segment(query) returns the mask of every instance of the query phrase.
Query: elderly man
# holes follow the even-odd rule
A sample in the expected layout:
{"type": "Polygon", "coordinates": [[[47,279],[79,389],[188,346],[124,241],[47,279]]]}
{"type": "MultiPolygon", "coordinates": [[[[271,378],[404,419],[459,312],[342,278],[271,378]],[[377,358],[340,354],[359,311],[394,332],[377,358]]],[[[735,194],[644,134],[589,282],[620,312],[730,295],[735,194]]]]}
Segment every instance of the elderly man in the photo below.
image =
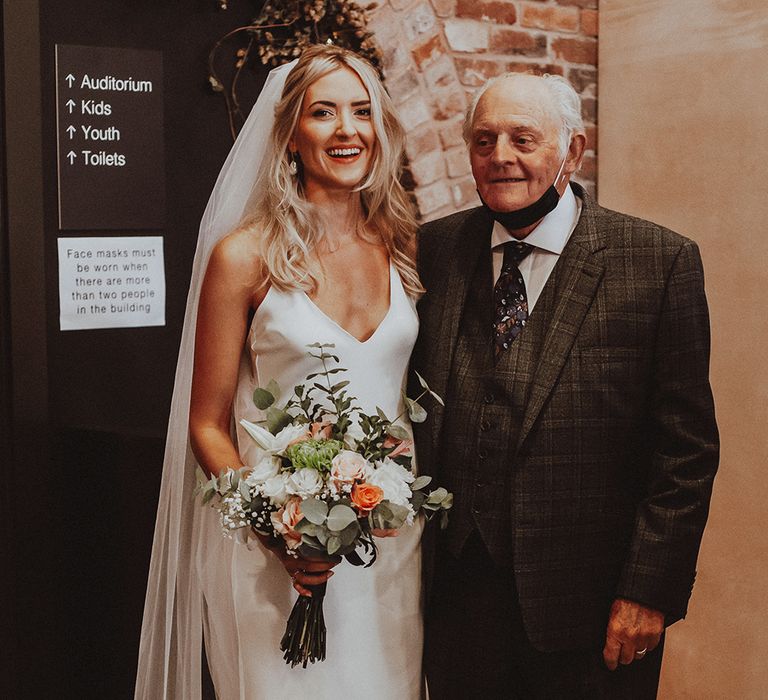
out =
{"type": "Polygon", "coordinates": [[[416,433],[420,470],[433,474],[456,495],[449,527],[427,551],[428,586],[426,666],[431,698],[655,698],[665,627],[685,616],[718,459],[718,437],[708,376],[709,324],[700,257],[696,244],[660,226],[599,207],[571,178],[580,165],[586,143],[577,93],[561,77],[512,74],[492,80],[479,94],[468,113],[465,131],[473,173],[483,205],[425,225],[420,235],[420,274],[427,291],[420,303],[421,330],[413,365],[446,401],[416,433]]]}

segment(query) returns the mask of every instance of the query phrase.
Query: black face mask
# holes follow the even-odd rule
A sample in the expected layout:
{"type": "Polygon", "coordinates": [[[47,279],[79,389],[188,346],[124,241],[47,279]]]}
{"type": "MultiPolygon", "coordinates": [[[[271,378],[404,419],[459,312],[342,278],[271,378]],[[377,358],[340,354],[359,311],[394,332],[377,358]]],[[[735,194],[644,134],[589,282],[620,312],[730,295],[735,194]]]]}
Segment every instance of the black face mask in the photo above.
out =
{"type": "Polygon", "coordinates": [[[526,207],[515,211],[507,212],[498,212],[492,209],[487,205],[478,191],[478,195],[483,205],[489,212],[493,218],[509,230],[518,230],[530,226],[538,221],[555,209],[560,199],[560,195],[556,188],[555,184],[559,179],[565,164],[564,160],[553,183],[543,194],[539,199],[526,207]]]}

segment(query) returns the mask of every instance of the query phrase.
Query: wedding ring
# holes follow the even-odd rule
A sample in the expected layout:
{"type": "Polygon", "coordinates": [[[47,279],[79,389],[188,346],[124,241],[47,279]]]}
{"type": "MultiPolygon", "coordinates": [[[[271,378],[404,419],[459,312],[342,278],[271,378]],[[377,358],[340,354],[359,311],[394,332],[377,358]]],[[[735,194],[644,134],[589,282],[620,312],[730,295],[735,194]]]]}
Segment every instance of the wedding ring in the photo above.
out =
{"type": "Polygon", "coordinates": [[[645,656],[647,652],[647,647],[646,647],[641,650],[635,652],[635,656],[639,658],[641,658],[645,656]]]}

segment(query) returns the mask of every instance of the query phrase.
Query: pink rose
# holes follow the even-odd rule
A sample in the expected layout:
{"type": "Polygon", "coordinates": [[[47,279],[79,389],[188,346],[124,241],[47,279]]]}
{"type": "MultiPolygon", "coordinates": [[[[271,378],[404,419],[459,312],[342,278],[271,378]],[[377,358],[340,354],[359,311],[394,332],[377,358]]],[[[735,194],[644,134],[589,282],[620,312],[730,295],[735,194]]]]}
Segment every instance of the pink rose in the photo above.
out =
{"type": "Polygon", "coordinates": [[[351,484],[358,480],[363,480],[370,466],[365,458],[358,453],[350,450],[343,450],[334,457],[331,463],[330,475],[335,484],[351,484]]]}
{"type": "Polygon", "coordinates": [[[282,536],[285,541],[288,548],[293,549],[297,548],[301,542],[301,533],[296,532],[294,528],[304,517],[300,509],[301,499],[297,497],[293,497],[288,500],[283,507],[271,514],[271,519],[274,530],[282,536]]]}
{"type": "Polygon", "coordinates": [[[383,447],[388,449],[394,447],[393,451],[386,456],[393,458],[399,455],[411,456],[413,444],[413,440],[409,439],[403,440],[399,440],[391,436],[387,436],[383,443],[383,447]]]}
{"type": "Polygon", "coordinates": [[[315,422],[310,424],[310,434],[313,439],[331,439],[332,431],[332,423],[324,421],[322,422],[315,422]]]}

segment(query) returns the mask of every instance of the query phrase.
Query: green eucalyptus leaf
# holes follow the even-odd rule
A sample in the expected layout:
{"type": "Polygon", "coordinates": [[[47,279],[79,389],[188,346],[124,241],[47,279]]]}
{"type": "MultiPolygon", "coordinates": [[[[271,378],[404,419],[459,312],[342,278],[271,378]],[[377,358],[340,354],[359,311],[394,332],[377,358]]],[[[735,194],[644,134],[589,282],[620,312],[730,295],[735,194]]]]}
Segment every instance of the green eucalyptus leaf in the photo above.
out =
{"type": "Polygon", "coordinates": [[[266,419],[267,417],[267,429],[274,435],[287,426],[290,425],[293,419],[290,414],[271,405],[271,407],[267,409],[266,419]]]}
{"type": "Polygon", "coordinates": [[[315,536],[322,546],[326,548],[328,539],[331,534],[327,527],[324,525],[319,526],[315,526],[316,528],[315,536]]]}
{"type": "Polygon", "coordinates": [[[438,403],[442,406],[445,406],[444,400],[436,393],[430,389],[429,392],[430,394],[435,400],[438,403]]]}
{"type": "Polygon", "coordinates": [[[350,384],[350,380],[344,380],[340,382],[339,382],[331,387],[331,392],[335,393],[336,392],[350,384]]]}
{"type": "Polygon", "coordinates": [[[424,475],[417,477],[411,485],[411,490],[414,491],[420,490],[426,487],[432,481],[432,477],[427,475],[424,475]]]}
{"type": "Polygon", "coordinates": [[[305,518],[316,525],[324,525],[328,512],[328,505],[322,500],[314,498],[308,498],[301,502],[300,509],[305,518]]]}
{"type": "Polygon", "coordinates": [[[440,487],[429,493],[427,504],[432,505],[440,505],[445,498],[449,495],[447,489],[440,487]]]}
{"type": "Polygon", "coordinates": [[[423,407],[416,401],[408,399],[407,402],[409,418],[413,423],[421,423],[425,421],[427,417],[427,413],[423,407]]]}
{"type": "Polygon", "coordinates": [[[389,422],[389,420],[385,413],[381,408],[377,406],[376,408],[376,412],[380,419],[385,422],[389,422]]]}
{"type": "Polygon", "coordinates": [[[394,513],[391,507],[391,501],[381,501],[376,507],[373,512],[373,515],[382,518],[383,520],[388,521],[394,518],[394,513]]]}
{"type": "Polygon", "coordinates": [[[415,491],[412,496],[410,500],[411,505],[415,512],[418,512],[423,506],[427,499],[427,495],[422,491],[415,491]]]}
{"type": "Polygon", "coordinates": [[[386,431],[387,434],[399,440],[405,440],[410,439],[410,435],[406,429],[401,426],[391,424],[387,426],[386,431]]]}
{"type": "Polygon", "coordinates": [[[403,526],[410,512],[409,507],[390,503],[390,507],[393,515],[389,522],[389,529],[398,529],[403,526]]]}
{"type": "Polygon", "coordinates": [[[361,533],[361,529],[357,519],[355,522],[351,523],[338,534],[338,536],[341,541],[342,545],[347,546],[352,545],[361,533]]]}
{"type": "Polygon", "coordinates": [[[264,411],[274,404],[275,400],[275,395],[266,389],[260,388],[256,388],[253,393],[253,401],[257,408],[264,411]]]}
{"type": "Polygon", "coordinates": [[[317,535],[318,526],[305,517],[297,523],[295,527],[296,531],[307,535],[311,537],[316,537],[317,535]]]}
{"type": "Polygon", "coordinates": [[[328,539],[326,547],[327,552],[329,555],[333,555],[337,553],[341,547],[342,543],[339,537],[335,535],[331,535],[328,539]]]}
{"type": "Polygon", "coordinates": [[[336,533],[341,531],[357,519],[355,511],[347,505],[336,505],[329,511],[327,522],[327,527],[332,531],[336,533]]]}

